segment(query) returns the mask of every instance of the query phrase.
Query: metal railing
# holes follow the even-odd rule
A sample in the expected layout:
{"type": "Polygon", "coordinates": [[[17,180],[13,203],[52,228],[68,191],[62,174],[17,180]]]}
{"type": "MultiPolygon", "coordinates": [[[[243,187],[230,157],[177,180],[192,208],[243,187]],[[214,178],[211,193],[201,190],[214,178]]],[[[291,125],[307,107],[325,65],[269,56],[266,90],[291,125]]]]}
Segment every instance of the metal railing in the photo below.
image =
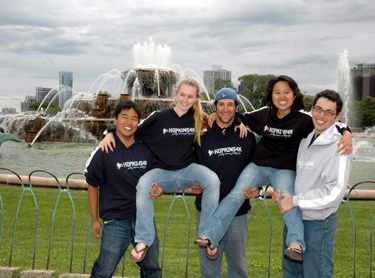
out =
{"type": "MultiPolygon", "coordinates": [[[[0,171],[6,171],[11,173],[16,176],[22,189],[16,212],[12,231],[8,267],[12,267],[12,261],[15,242],[15,237],[18,226],[19,215],[25,194],[31,194],[35,219],[33,235],[34,239],[31,269],[35,268],[39,222],[39,211],[37,199],[33,190],[32,179],[36,173],[42,173],[50,176],[54,179],[59,191],[55,204],[51,220],[51,224],[49,232],[46,271],[50,268],[51,251],[53,248],[53,240],[56,217],[60,201],[64,194],[68,197],[72,212],[72,217],[70,225],[71,229],[70,248],[70,256],[69,273],[71,273],[73,268],[73,260],[75,244],[76,225],[77,220],[75,204],[69,188],[70,180],[73,175],[82,175],[82,173],[72,173],[65,178],[65,188],[61,187],[59,179],[51,173],[43,170],[36,170],[31,172],[28,177],[28,187],[24,185],[21,177],[15,172],[6,168],[0,168],[0,171]]],[[[162,270],[164,266],[165,254],[169,221],[174,207],[177,201],[182,201],[184,207],[186,212],[187,222],[187,242],[185,266],[185,277],[188,277],[189,254],[190,246],[190,234],[191,222],[189,210],[185,197],[185,191],[180,194],[174,193],[173,199],[168,210],[164,226],[161,262],[162,270]]],[[[271,277],[272,237],[272,219],[270,211],[266,201],[267,197],[268,187],[266,187],[264,196],[258,196],[252,203],[252,207],[248,215],[248,221],[251,221],[251,217],[255,208],[261,206],[265,209],[267,214],[265,221],[267,221],[269,229],[269,235],[267,245],[268,258],[267,269],[268,277],[271,277]]],[[[346,198],[342,200],[342,204],[348,207],[350,215],[353,234],[353,262],[352,266],[353,270],[352,276],[356,278],[357,254],[357,237],[356,224],[350,201],[352,191],[358,186],[365,183],[375,183],[375,181],[363,181],[352,186],[349,191],[346,198]]],[[[82,274],[87,272],[87,261],[90,247],[89,240],[91,232],[91,217],[88,215],[88,220],[85,243],[82,274]]],[[[373,216],[369,232],[370,237],[369,240],[369,277],[372,277],[373,249],[373,238],[375,222],[375,216],[373,216]]],[[[4,204],[1,194],[0,196],[1,221],[0,226],[0,246],[4,244],[3,239],[4,215],[5,215],[4,204]]],[[[125,271],[125,256],[121,263],[122,272],[123,278],[125,271]]]]}

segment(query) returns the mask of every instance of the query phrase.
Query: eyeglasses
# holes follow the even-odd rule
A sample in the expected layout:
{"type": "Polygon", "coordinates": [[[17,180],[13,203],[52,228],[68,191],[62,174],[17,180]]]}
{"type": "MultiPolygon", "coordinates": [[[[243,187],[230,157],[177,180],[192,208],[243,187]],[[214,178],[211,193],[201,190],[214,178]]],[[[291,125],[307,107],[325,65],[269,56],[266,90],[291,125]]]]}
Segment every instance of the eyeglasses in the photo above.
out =
{"type": "Polygon", "coordinates": [[[313,106],[313,111],[319,114],[322,112],[324,112],[324,116],[325,115],[329,117],[331,117],[337,114],[331,110],[324,110],[319,106],[313,106]]]}

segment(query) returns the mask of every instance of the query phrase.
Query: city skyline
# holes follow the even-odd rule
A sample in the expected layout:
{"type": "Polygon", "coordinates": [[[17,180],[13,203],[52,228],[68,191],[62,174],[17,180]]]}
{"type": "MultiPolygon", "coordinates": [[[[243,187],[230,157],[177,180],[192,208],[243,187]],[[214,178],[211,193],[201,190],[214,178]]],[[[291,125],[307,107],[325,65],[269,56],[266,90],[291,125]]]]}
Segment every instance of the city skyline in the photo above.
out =
{"type": "Polygon", "coordinates": [[[15,107],[19,112],[21,103],[26,96],[35,94],[35,87],[54,87],[58,85],[58,71],[69,71],[74,73],[74,92],[87,92],[97,77],[113,69],[123,70],[133,67],[132,48],[134,44],[146,42],[151,36],[156,44],[167,45],[171,48],[171,61],[182,68],[196,71],[203,80],[203,72],[217,63],[232,73],[232,81],[237,88],[237,77],[248,74],[286,74],[295,79],[302,90],[312,94],[327,88],[337,90],[339,55],[347,49],[350,67],[363,63],[374,63],[375,22],[373,18],[375,7],[370,0],[352,1],[291,1],[286,5],[284,1],[268,0],[258,3],[246,1],[212,1],[207,0],[183,2],[167,1],[138,1],[134,3],[112,3],[104,1],[80,1],[68,6],[66,1],[43,1],[33,2],[17,0],[3,3],[0,12],[0,50],[2,54],[0,58],[0,107],[15,107]]]}

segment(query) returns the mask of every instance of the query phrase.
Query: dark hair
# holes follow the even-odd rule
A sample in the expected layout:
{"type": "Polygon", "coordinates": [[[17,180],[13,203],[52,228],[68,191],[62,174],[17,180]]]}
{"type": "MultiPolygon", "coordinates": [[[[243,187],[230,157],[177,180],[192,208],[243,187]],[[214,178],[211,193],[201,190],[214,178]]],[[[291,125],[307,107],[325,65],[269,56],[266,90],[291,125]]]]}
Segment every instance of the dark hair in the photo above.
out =
{"type": "Polygon", "coordinates": [[[131,101],[125,101],[127,102],[122,102],[116,105],[114,116],[117,120],[119,114],[120,114],[122,110],[128,110],[132,108],[135,110],[138,115],[139,119],[138,122],[139,122],[142,116],[142,115],[141,111],[139,107],[135,102],[131,101]]]}
{"type": "Polygon", "coordinates": [[[277,116],[277,108],[273,102],[272,99],[272,94],[273,88],[276,83],[280,81],[286,81],[293,91],[295,98],[291,108],[291,112],[296,112],[302,109],[306,109],[303,103],[303,96],[298,87],[298,85],[291,77],[284,75],[279,75],[281,76],[276,76],[269,80],[267,87],[266,102],[266,104],[269,108],[267,117],[266,122],[269,123],[273,117],[277,116]]]}
{"type": "Polygon", "coordinates": [[[336,103],[336,114],[342,113],[341,112],[343,105],[343,101],[341,97],[336,91],[330,90],[329,91],[328,89],[321,92],[316,95],[313,102],[313,105],[314,107],[319,98],[325,98],[331,101],[336,103]]]}

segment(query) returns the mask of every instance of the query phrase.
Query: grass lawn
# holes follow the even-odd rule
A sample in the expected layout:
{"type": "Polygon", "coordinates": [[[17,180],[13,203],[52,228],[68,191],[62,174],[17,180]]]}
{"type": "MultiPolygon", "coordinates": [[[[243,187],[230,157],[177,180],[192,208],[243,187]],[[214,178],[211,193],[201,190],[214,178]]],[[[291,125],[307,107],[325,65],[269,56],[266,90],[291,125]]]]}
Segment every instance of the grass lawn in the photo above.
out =
{"type": "MultiPolygon", "coordinates": [[[[160,261],[163,265],[163,277],[185,277],[186,254],[189,250],[188,265],[188,277],[199,277],[199,262],[197,248],[193,243],[196,238],[194,196],[185,196],[187,206],[190,217],[190,229],[187,215],[182,199],[176,199],[168,222],[165,250],[163,254],[164,231],[168,212],[173,199],[173,195],[165,195],[155,201],[155,219],[157,224],[160,241],[160,261]]],[[[34,269],[46,269],[55,270],[55,277],[63,273],[69,272],[70,266],[72,239],[73,215],[71,203],[67,194],[62,195],[58,204],[49,259],[48,253],[53,212],[59,192],[59,189],[43,188],[33,188],[38,208],[38,234],[34,269]]],[[[21,270],[33,268],[35,224],[36,220],[36,210],[31,192],[25,192],[18,219],[11,262],[10,258],[11,240],[16,212],[22,191],[22,187],[1,185],[0,192],[4,209],[4,218],[0,248],[0,266],[7,267],[20,267],[21,270]]],[[[271,200],[266,200],[273,225],[270,229],[267,211],[263,202],[257,202],[249,220],[249,229],[247,247],[247,264],[249,277],[268,277],[268,254],[270,231],[272,236],[271,277],[282,277],[281,266],[281,238],[283,223],[281,215],[271,200]]],[[[92,236],[89,231],[88,253],[85,258],[86,239],[88,231],[89,213],[86,190],[71,190],[76,214],[76,228],[74,238],[74,253],[71,273],[90,273],[92,264],[99,252],[99,241],[92,236]]],[[[350,201],[356,224],[356,277],[369,277],[369,256],[370,228],[375,212],[375,205],[373,201],[350,201]]],[[[353,277],[353,236],[351,216],[347,205],[342,204],[339,210],[339,221],[336,240],[335,253],[335,277],[353,277]]],[[[124,264],[126,276],[138,277],[138,266],[129,260],[127,251],[124,264]]],[[[121,265],[115,275],[122,276],[121,265]]],[[[225,274],[225,262],[222,270],[225,274]]]]}

